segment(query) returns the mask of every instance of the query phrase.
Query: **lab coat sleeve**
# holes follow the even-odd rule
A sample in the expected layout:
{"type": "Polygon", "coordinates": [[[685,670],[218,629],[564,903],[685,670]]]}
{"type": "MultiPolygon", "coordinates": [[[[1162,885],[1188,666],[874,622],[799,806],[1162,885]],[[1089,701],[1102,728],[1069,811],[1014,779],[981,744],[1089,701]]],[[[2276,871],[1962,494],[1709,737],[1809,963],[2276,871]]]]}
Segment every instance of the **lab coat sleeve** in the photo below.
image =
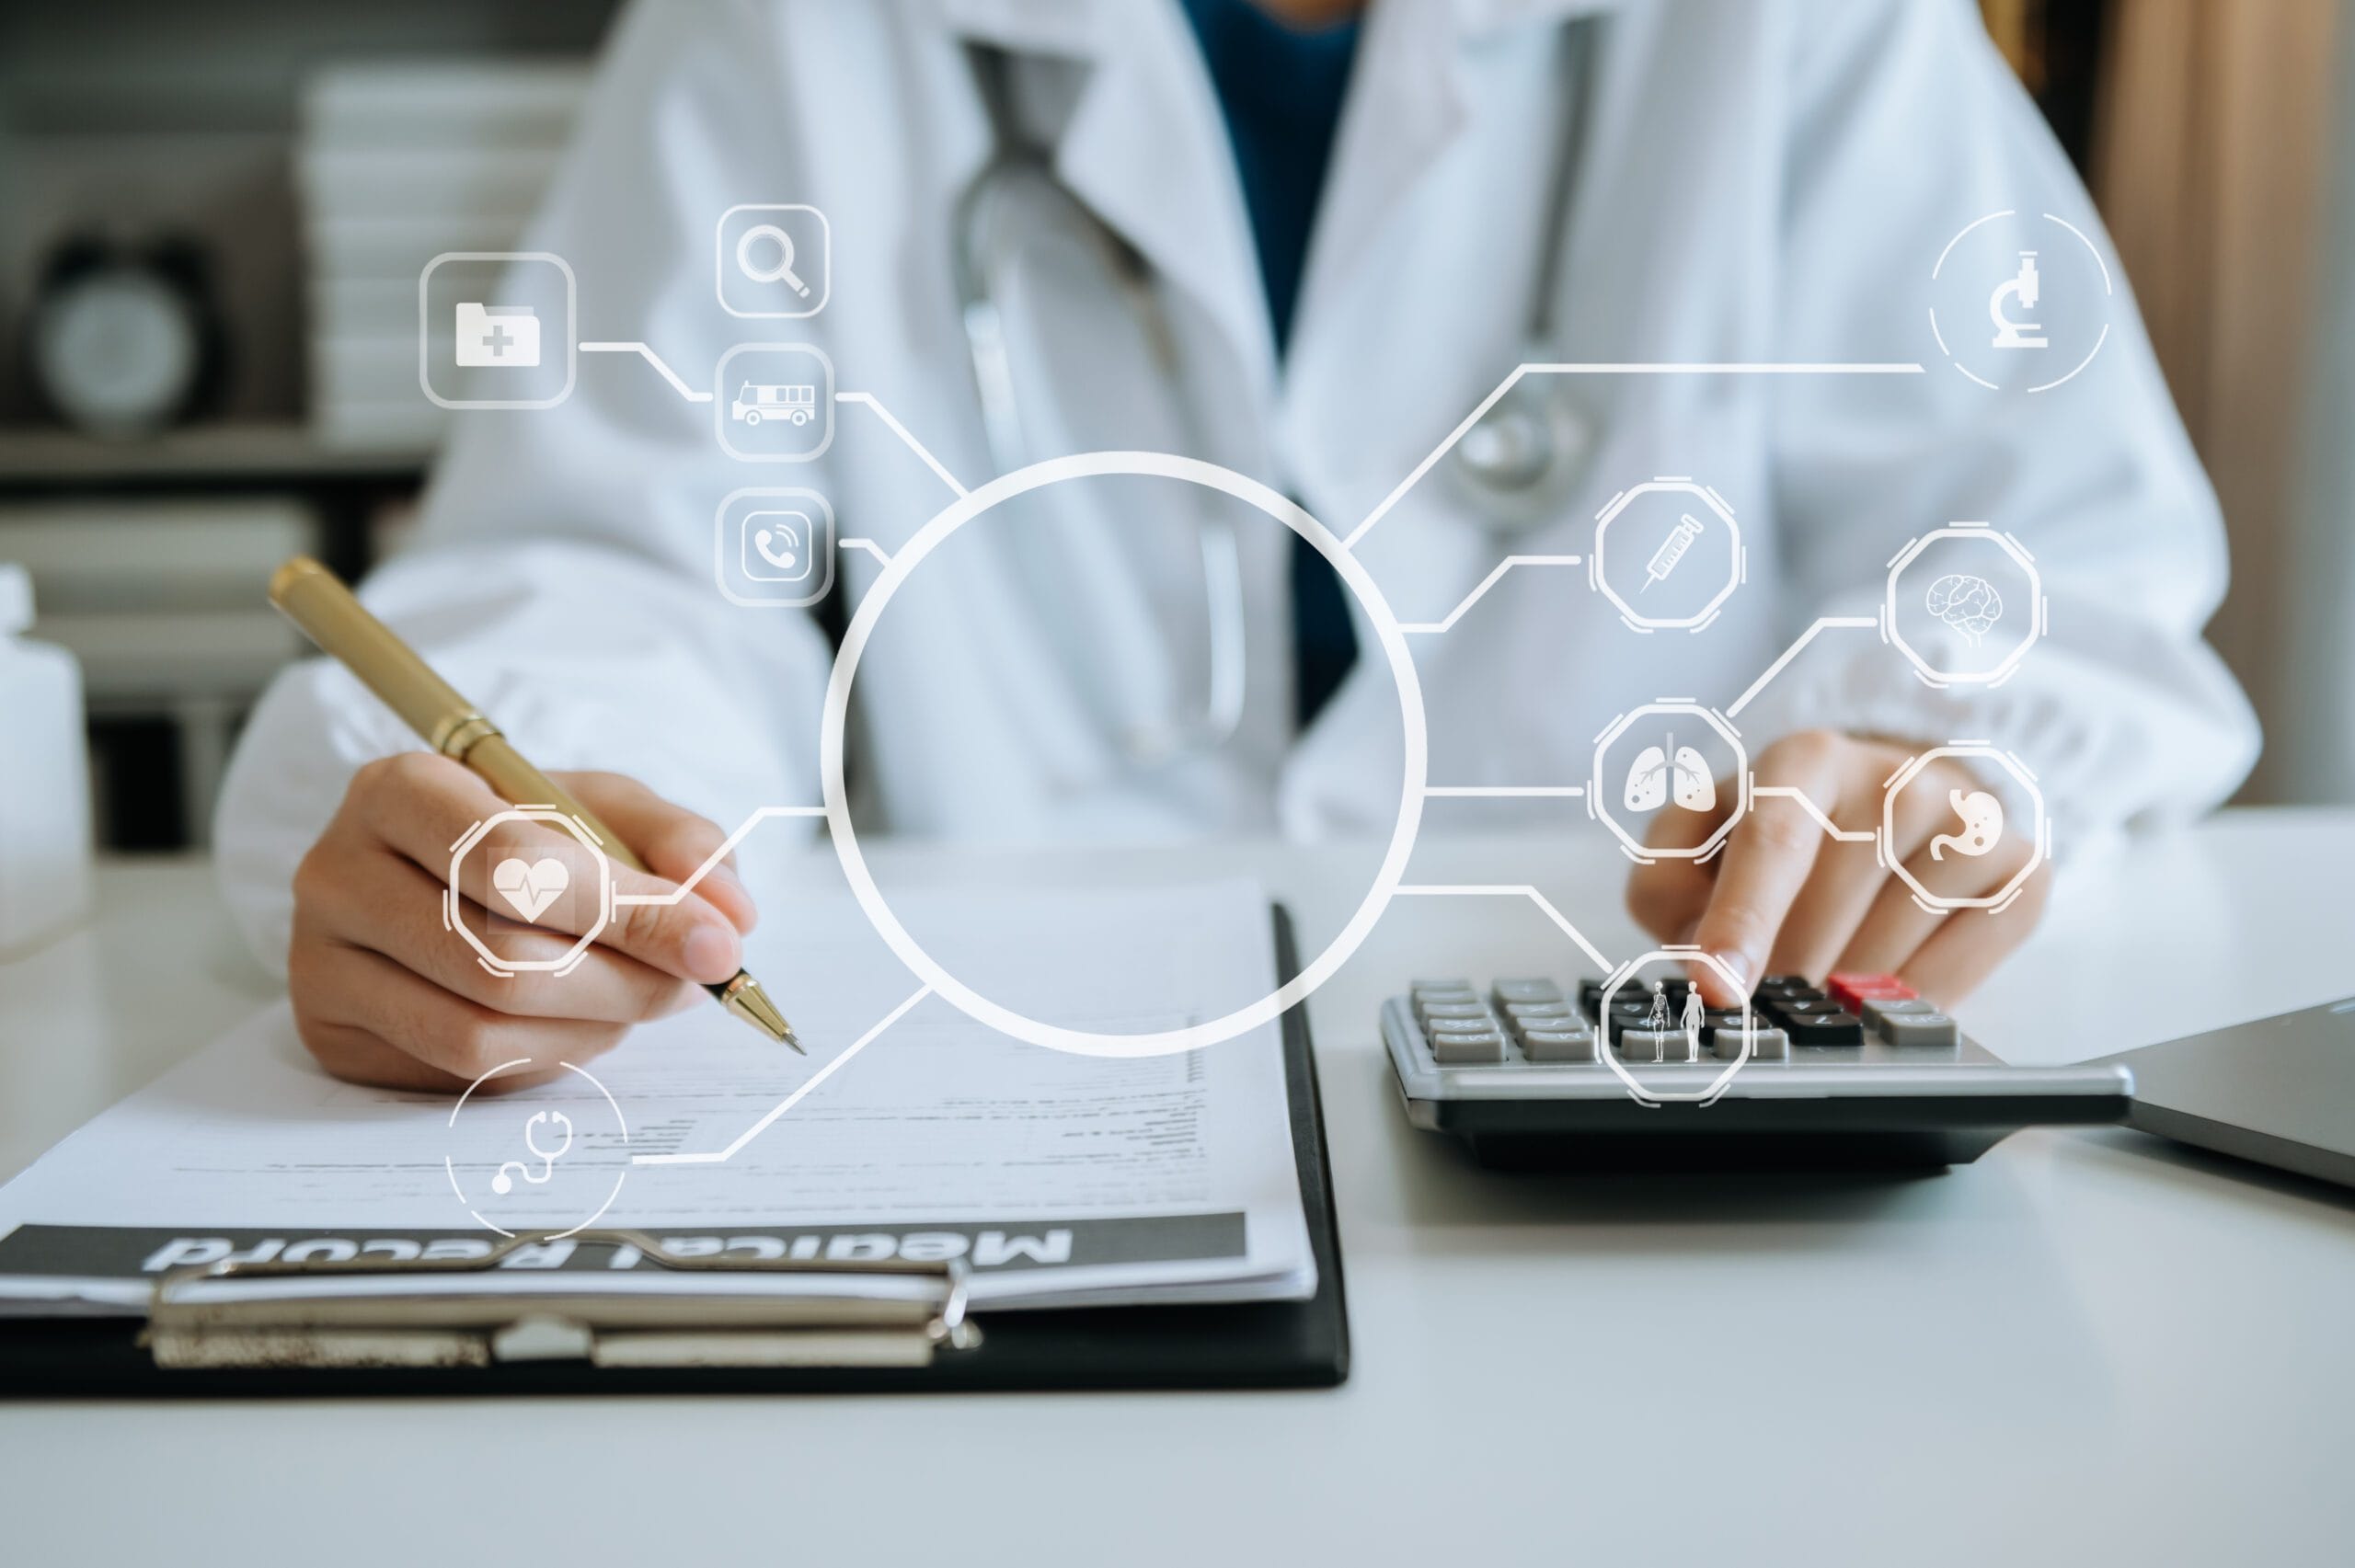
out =
{"type": "Polygon", "coordinates": [[[2217,503],[2185,435],[2090,199],[1965,0],[1850,0],[1793,7],[1808,24],[1793,29],[1782,252],[1770,285],[1779,304],[1778,356],[1794,360],[1924,361],[1924,374],[1901,378],[1791,377],[1777,386],[1772,446],[1791,637],[1820,616],[1871,616],[1880,610],[1890,563],[1907,540],[1949,521],[1986,520],[2032,552],[2050,606],[2049,632],[2003,684],[1935,689],[1870,631],[1828,630],[1755,700],[1740,722],[1755,747],[1799,727],[1823,727],[1926,742],[1984,738],[2017,755],[2037,776],[2063,855],[2140,821],[2181,818],[2216,805],[2245,777],[2258,747],[2252,710],[2200,634],[2226,586],[2225,549],[2217,503]],[[2062,213],[2094,238],[2119,280],[2108,341],[2075,382],[2033,395],[1977,386],[1943,361],[1924,321],[1928,274],[1948,235],[2000,209],[2062,213]]]}
{"type": "MultiPolygon", "coordinates": [[[[544,768],[621,771],[731,829],[759,806],[815,802],[818,718],[830,656],[807,612],[731,605],[714,583],[715,514],[724,496],[745,484],[822,485],[809,473],[742,470],[717,449],[709,404],[688,403],[634,355],[582,355],[570,400],[548,411],[458,413],[411,546],[367,580],[361,597],[544,768]]],[[[753,6],[640,6],[619,28],[556,187],[525,246],[566,257],[578,277],[580,338],[648,341],[693,384],[705,384],[728,336],[712,294],[713,223],[741,190],[776,188],[792,138],[757,79],[770,43],[753,6]],[[742,168],[747,148],[763,148],[763,177],[742,168]]],[[[291,875],[363,762],[420,743],[338,665],[316,658],[285,672],[264,695],[231,767],[215,828],[219,876],[237,921],[265,963],[283,964],[292,917],[291,875]]],[[[774,841],[793,828],[775,821],[753,838],[774,841]]]]}

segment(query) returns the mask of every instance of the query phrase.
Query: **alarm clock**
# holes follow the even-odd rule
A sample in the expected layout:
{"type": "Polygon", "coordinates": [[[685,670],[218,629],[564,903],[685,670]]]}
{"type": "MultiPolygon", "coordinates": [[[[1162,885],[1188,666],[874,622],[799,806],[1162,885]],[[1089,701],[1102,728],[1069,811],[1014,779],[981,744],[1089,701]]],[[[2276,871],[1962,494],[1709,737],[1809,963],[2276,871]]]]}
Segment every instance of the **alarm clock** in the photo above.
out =
{"type": "Polygon", "coordinates": [[[37,396],[62,422],[94,435],[115,438],[149,434],[199,413],[219,389],[224,338],[207,255],[195,242],[169,236],[140,245],[82,235],[58,245],[36,281],[24,337],[29,381],[37,396]]]}

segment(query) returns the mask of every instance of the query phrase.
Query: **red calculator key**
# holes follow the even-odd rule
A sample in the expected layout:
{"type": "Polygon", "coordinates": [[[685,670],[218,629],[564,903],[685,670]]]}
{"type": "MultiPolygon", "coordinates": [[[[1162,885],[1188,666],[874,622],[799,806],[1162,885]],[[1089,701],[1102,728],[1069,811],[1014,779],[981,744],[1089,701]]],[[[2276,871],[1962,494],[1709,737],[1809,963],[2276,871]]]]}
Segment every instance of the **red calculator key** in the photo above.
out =
{"type": "Polygon", "coordinates": [[[1847,1012],[1857,1013],[1865,1000],[1913,1000],[1917,994],[1892,975],[1844,972],[1828,976],[1825,990],[1847,1012]]]}

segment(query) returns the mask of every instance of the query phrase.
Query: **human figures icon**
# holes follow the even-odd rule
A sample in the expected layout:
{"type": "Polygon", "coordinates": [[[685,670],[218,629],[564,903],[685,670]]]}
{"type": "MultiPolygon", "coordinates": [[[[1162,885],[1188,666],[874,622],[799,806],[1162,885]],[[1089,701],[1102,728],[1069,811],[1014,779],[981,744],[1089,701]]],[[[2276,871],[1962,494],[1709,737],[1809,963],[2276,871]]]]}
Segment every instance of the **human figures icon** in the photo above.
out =
{"type": "Polygon", "coordinates": [[[1650,1030],[1664,1033],[1671,1028],[1668,1012],[1668,1003],[1664,989],[1656,988],[1652,990],[1650,1010],[1646,1021],[1646,1027],[1650,1030]]]}
{"type": "Polygon", "coordinates": [[[510,1161],[502,1164],[491,1183],[492,1191],[504,1196],[512,1190],[514,1178],[508,1173],[511,1171],[530,1185],[543,1185],[551,1178],[554,1164],[568,1152],[573,1140],[573,1125],[564,1113],[542,1110],[534,1113],[523,1125],[523,1141],[532,1157],[541,1162],[539,1173],[534,1174],[525,1162],[510,1161]],[[543,1121],[561,1125],[562,1143],[553,1151],[543,1150],[536,1142],[533,1133],[543,1121]]]}
{"type": "Polygon", "coordinates": [[[1686,1037],[1688,1061],[1698,1061],[1700,1055],[1701,1034],[1706,1014],[1698,986],[1690,986],[1686,990],[1681,1014],[1681,1024],[1686,1037]]]}

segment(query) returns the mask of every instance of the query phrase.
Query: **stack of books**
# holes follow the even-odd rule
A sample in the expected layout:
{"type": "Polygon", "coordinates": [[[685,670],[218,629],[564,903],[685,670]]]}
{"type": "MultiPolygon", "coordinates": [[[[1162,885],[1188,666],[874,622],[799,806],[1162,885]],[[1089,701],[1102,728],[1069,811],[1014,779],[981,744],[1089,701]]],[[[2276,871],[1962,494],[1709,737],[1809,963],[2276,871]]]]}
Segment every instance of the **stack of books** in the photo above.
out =
{"type": "Polygon", "coordinates": [[[308,277],[310,413],[319,441],[337,447],[412,451],[435,445],[449,415],[424,397],[419,383],[419,281],[426,264],[442,252],[516,250],[547,189],[585,97],[590,67],[581,61],[466,61],[389,64],[339,64],[323,68],[304,86],[293,155],[308,277]]]}

